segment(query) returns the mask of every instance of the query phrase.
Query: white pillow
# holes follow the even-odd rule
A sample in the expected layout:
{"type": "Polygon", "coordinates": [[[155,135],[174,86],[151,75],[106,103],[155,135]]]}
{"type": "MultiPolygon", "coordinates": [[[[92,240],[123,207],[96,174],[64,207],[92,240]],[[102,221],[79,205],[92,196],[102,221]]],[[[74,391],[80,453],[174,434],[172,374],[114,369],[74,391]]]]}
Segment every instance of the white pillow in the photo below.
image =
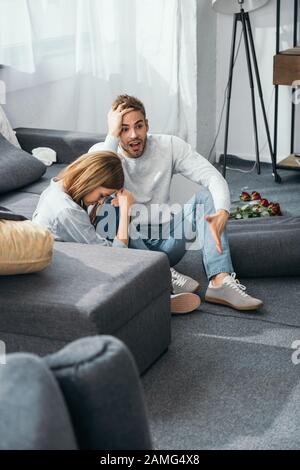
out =
{"type": "Polygon", "coordinates": [[[12,128],[1,105],[0,106],[0,133],[13,145],[19,148],[20,148],[20,145],[12,128]]]}

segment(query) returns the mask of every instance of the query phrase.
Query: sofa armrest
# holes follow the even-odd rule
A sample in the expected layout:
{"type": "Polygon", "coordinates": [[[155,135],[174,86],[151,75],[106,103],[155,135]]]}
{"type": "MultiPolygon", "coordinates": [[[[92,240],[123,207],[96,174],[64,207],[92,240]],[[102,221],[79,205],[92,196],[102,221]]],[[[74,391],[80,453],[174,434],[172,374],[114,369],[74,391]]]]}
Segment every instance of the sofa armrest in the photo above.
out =
{"type": "Polygon", "coordinates": [[[73,450],[78,449],[71,420],[63,396],[55,378],[42,359],[36,355],[25,353],[7,354],[7,361],[5,365],[0,364],[0,451],[65,450],[73,450]]]}
{"type": "Polygon", "coordinates": [[[24,150],[30,153],[34,148],[43,147],[48,147],[56,151],[57,155],[57,163],[69,163],[78,157],[88,152],[89,148],[96,143],[104,141],[106,136],[102,134],[97,134],[78,132],[63,130],[37,129],[33,128],[16,128],[15,130],[17,138],[23,150],[24,150]]]}
{"type": "Polygon", "coordinates": [[[133,357],[127,347],[117,338],[102,335],[102,336],[87,337],[73,342],[55,354],[47,356],[44,359],[55,375],[65,399],[70,414],[78,444],[80,449],[85,450],[147,450],[152,448],[141,383],[133,357]]]}

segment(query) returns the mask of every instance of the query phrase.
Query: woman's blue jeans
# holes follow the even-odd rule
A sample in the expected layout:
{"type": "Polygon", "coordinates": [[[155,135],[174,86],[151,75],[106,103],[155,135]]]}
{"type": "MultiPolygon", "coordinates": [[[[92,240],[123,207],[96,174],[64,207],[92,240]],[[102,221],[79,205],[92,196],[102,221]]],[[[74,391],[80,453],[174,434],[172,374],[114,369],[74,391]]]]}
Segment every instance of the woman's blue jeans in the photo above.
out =
{"type": "MultiPolygon", "coordinates": [[[[153,239],[151,233],[151,228],[149,225],[149,238],[142,237],[138,231],[139,227],[137,226],[134,237],[130,237],[129,244],[129,248],[163,252],[167,254],[171,267],[177,264],[188,250],[197,250],[202,249],[203,263],[208,279],[219,273],[224,272],[230,273],[234,271],[232,264],[226,229],[222,235],[221,239],[222,247],[222,254],[218,253],[215,242],[208,223],[205,219],[206,215],[215,213],[215,209],[212,197],[209,191],[202,187],[201,190],[193,196],[193,198],[184,205],[181,211],[172,216],[169,226],[167,227],[159,226],[159,233],[153,239]]],[[[117,232],[119,215],[118,208],[112,211],[109,201],[102,208],[96,220],[95,224],[97,231],[102,236],[109,239],[113,239],[117,232]]]]}

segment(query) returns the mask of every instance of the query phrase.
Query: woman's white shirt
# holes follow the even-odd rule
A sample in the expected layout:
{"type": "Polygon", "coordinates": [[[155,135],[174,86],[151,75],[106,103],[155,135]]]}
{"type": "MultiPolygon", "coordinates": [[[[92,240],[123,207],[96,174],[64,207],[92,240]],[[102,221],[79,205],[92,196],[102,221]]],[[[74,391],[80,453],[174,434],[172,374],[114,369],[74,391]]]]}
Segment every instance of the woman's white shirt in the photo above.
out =
{"type": "Polygon", "coordinates": [[[116,238],[112,242],[100,236],[96,231],[90,220],[88,213],[81,207],[64,191],[62,181],[56,181],[52,179],[47,189],[42,193],[35,211],[32,218],[32,221],[47,228],[54,236],[56,241],[71,242],[75,242],[87,244],[98,244],[104,246],[111,246],[121,248],[128,248],[125,244],[116,238]]]}

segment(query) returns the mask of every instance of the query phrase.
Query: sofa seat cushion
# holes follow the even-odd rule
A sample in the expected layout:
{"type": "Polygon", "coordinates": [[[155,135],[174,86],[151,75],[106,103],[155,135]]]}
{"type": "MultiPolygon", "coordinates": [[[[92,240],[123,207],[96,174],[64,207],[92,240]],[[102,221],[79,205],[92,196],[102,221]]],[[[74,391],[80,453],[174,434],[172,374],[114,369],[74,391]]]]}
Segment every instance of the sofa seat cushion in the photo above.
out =
{"type": "Polygon", "coordinates": [[[1,182],[0,189],[0,193],[4,193],[15,190],[31,183],[39,179],[46,171],[46,166],[30,154],[16,147],[9,142],[0,134],[0,178],[1,182]]]}
{"type": "Polygon", "coordinates": [[[31,219],[34,212],[37,206],[39,199],[39,194],[33,194],[21,191],[13,191],[15,192],[8,193],[4,195],[0,195],[0,206],[3,206],[15,213],[17,213],[27,218],[27,219],[31,219]]]}
{"type": "Polygon", "coordinates": [[[46,173],[37,181],[30,184],[22,188],[22,192],[40,195],[49,185],[52,178],[56,177],[62,170],[66,168],[67,165],[61,164],[53,164],[52,166],[48,167],[46,173]]]}
{"type": "Polygon", "coordinates": [[[20,189],[16,191],[11,192],[4,194],[0,194],[0,206],[4,206],[12,211],[17,212],[23,215],[27,218],[31,219],[34,212],[38,203],[40,195],[48,186],[50,184],[50,180],[66,167],[66,165],[55,164],[54,166],[48,167],[46,172],[39,180],[20,189]]]}
{"type": "Polygon", "coordinates": [[[137,250],[108,248],[99,246],[56,242],[52,264],[43,272],[25,276],[2,277],[0,285],[0,299],[1,305],[0,332],[51,338],[55,340],[68,341],[91,334],[101,333],[112,334],[116,332],[163,293],[170,291],[170,274],[168,260],[164,254],[137,250]]]}

